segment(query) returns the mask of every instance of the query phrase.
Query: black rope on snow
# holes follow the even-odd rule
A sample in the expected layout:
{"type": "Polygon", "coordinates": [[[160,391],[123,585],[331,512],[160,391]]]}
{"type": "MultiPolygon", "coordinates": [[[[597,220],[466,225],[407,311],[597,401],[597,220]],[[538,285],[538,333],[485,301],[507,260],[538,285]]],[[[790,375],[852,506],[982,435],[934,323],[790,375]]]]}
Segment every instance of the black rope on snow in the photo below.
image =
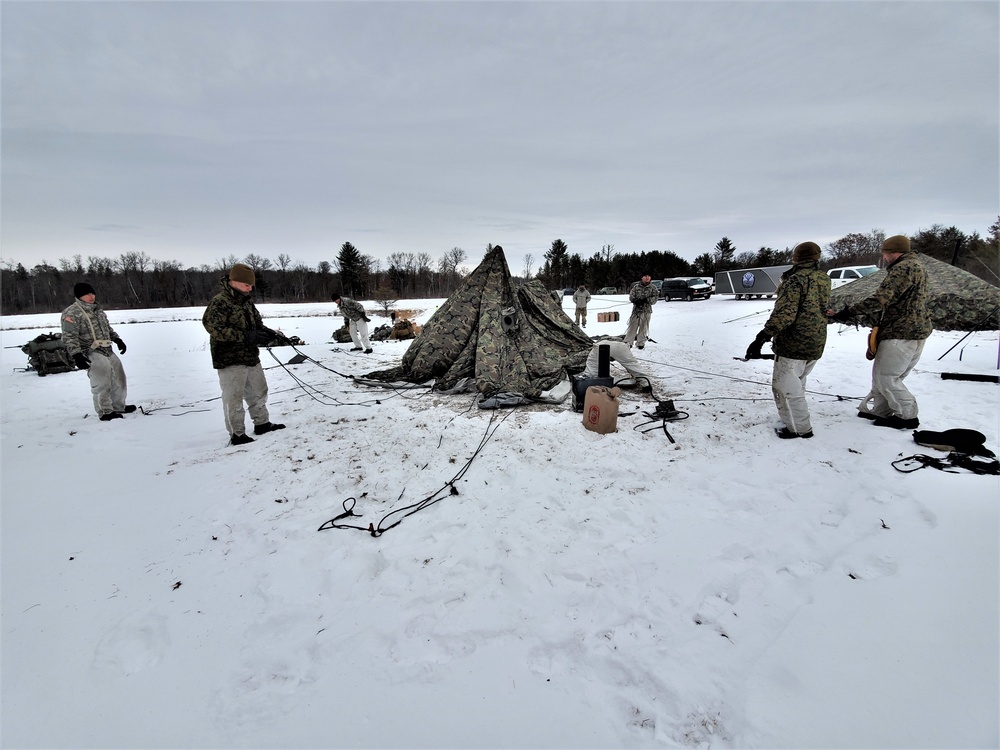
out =
{"type": "MultiPolygon", "coordinates": [[[[328,394],[308,383],[290,370],[287,364],[280,361],[269,346],[268,351],[278,364],[289,376],[305,394],[317,402],[327,406],[369,406],[381,404],[383,399],[373,399],[360,402],[345,402],[332,395],[328,394]],[[316,394],[328,400],[324,403],[316,394]]],[[[343,374],[325,365],[297,349],[295,345],[291,345],[292,349],[306,361],[310,362],[321,368],[358,384],[354,376],[343,374]]],[[[392,397],[398,397],[411,400],[422,398],[426,393],[411,396],[405,391],[388,385],[384,387],[393,392],[392,397]]],[[[294,387],[286,390],[295,390],[294,387]]],[[[281,393],[286,391],[275,391],[281,393]]]]}
{"type": "MultiPolygon", "coordinates": [[[[650,364],[684,370],[712,377],[724,378],[738,382],[743,382],[770,388],[771,384],[739,377],[695,369],[674,364],[659,362],[653,360],[636,358],[640,361],[650,364]]],[[[804,391],[813,395],[824,396],[834,398],[838,401],[858,400],[863,397],[854,397],[808,390],[804,391]]],[[[756,399],[748,399],[728,397],[707,397],[695,399],[683,399],[683,401],[698,401],[727,399],[732,400],[767,400],[766,398],[756,399]]]]}
{"type": "Polygon", "coordinates": [[[683,421],[689,418],[689,413],[674,409],[674,400],[658,401],[657,406],[652,413],[642,412],[650,420],[636,425],[633,429],[644,434],[660,428],[672,444],[677,443],[667,429],[667,422],[683,421]],[[644,427],[647,429],[639,429],[644,427]]]}
{"type": "MultiPolygon", "coordinates": [[[[286,393],[300,389],[316,401],[327,406],[368,406],[381,404],[381,400],[375,399],[359,402],[344,402],[331,395],[327,394],[303,380],[291,371],[286,363],[281,362],[270,347],[265,347],[277,364],[264,369],[283,369],[297,385],[291,388],[269,391],[273,394],[279,394],[286,393]],[[325,403],[319,398],[314,393],[329,399],[331,403],[325,403]]],[[[192,413],[208,412],[210,409],[197,409],[189,408],[197,405],[213,402],[221,399],[221,395],[192,402],[175,405],[146,408],[139,406],[139,410],[145,415],[150,415],[156,412],[179,408],[186,408],[189,410],[176,414],[172,414],[168,416],[182,416],[192,413]]],[[[355,381],[354,376],[343,374],[325,365],[300,351],[293,343],[289,345],[295,352],[303,357],[303,361],[309,361],[321,368],[349,380],[355,381]]],[[[415,396],[409,396],[408,392],[386,385],[385,387],[393,392],[394,396],[412,400],[423,397],[427,393],[422,393],[415,396]]]]}
{"type": "MultiPolygon", "coordinates": [[[[387,531],[399,525],[406,518],[439,502],[447,497],[460,494],[455,484],[462,479],[473,463],[502,424],[518,410],[519,404],[514,406],[497,421],[497,409],[491,410],[491,416],[478,445],[471,455],[455,475],[444,483],[439,489],[415,503],[389,511],[376,523],[369,523],[368,527],[336,522],[347,517],[361,517],[353,512],[356,501],[352,497],[343,502],[344,513],[323,523],[317,530],[340,529],[352,529],[365,531],[374,537],[379,537],[387,531]],[[386,522],[396,516],[400,517],[391,523],[386,522]]],[[[467,411],[471,411],[481,394],[476,393],[467,411]]],[[[396,500],[397,503],[406,491],[404,486],[396,500]]],[[[497,389],[497,393],[504,392],[502,384],[497,389]]],[[[458,415],[456,415],[448,422],[449,426],[458,415]]],[[[442,445],[439,439],[438,448],[442,445]]],[[[505,346],[504,353],[508,351],[505,346]]]]}

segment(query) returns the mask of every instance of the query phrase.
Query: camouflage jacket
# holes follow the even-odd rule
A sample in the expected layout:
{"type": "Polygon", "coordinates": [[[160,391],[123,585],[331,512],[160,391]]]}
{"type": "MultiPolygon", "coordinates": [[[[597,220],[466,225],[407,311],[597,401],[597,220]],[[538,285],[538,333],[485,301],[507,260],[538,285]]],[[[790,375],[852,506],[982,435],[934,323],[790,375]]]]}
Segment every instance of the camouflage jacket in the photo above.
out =
{"type": "Polygon", "coordinates": [[[78,299],[61,313],[62,340],[70,356],[80,353],[89,354],[95,350],[106,355],[111,354],[110,343],[93,347],[94,342],[110,342],[119,338],[118,334],[113,330],[103,309],[96,303],[87,303],[78,299]]]}
{"type": "Polygon", "coordinates": [[[817,360],[822,356],[826,342],[828,322],[826,311],[829,305],[831,282],[827,274],[819,270],[817,261],[798,263],[783,274],[773,310],[762,331],[772,336],[772,349],[777,356],[799,360],[817,360]]]}
{"type": "Polygon", "coordinates": [[[651,283],[647,286],[643,286],[640,281],[630,292],[629,299],[634,305],[634,312],[651,312],[651,306],[656,303],[659,295],[658,289],[651,283]]]}
{"type": "Polygon", "coordinates": [[[865,314],[873,315],[876,319],[881,310],[878,339],[924,340],[931,334],[933,327],[927,308],[927,279],[923,267],[915,253],[905,253],[887,267],[887,275],[873,295],[845,309],[850,315],[865,314]]]}
{"type": "Polygon", "coordinates": [[[352,321],[365,320],[369,320],[364,308],[361,304],[349,298],[342,297],[339,304],[340,312],[346,319],[352,321]]]}
{"type": "Polygon", "coordinates": [[[210,335],[210,345],[213,367],[219,369],[235,365],[253,366],[259,364],[259,349],[255,343],[247,341],[247,332],[254,330],[265,330],[261,316],[252,301],[250,295],[241,293],[229,286],[227,277],[222,278],[223,289],[210,302],[203,316],[203,325],[210,335]]]}

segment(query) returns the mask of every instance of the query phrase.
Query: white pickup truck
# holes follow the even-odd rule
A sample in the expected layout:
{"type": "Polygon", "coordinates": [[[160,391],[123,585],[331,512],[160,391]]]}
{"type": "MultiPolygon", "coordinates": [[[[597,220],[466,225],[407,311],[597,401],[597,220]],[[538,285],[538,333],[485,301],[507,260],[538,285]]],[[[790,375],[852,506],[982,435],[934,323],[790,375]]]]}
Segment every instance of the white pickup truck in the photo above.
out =
{"type": "Polygon", "coordinates": [[[874,265],[869,265],[865,266],[853,266],[833,268],[828,271],[831,281],[831,287],[835,289],[853,281],[867,276],[878,271],[878,267],[874,265]]]}

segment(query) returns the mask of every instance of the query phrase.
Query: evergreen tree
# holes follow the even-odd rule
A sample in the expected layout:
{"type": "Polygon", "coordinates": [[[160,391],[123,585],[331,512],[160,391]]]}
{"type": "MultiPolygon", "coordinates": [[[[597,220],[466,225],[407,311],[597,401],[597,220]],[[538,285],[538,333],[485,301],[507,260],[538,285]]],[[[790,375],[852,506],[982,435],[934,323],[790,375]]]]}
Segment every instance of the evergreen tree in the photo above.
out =
{"type": "Polygon", "coordinates": [[[566,277],[568,274],[568,246],[560,239],[553,241],[549,250],[545,253],[548,281],[551,286],[556,287],[565,287],[567,283],[566,277]]]}
{"type": "Polygon", "coordinates": [[[696,257],[692,265],[694,273],[708,277],[714,277],[716,266],[713,256],[709,253],[704,253],[696,257]]]}
{"type": "Polygon", "coordinates": [[[716,270],[728,270],[732,268],[733,259],[736,249],[728,237],[724,236],[714,248],[714,257],[716,270]]]}
{"type": "Polygon", "coordinates": [[[342,246],[336,260],[336,264],[340,273],[340,293],[348,297],[353,298],[361,291],[362,259],[360,252],[349,242],[345,242],[342,246]]]}

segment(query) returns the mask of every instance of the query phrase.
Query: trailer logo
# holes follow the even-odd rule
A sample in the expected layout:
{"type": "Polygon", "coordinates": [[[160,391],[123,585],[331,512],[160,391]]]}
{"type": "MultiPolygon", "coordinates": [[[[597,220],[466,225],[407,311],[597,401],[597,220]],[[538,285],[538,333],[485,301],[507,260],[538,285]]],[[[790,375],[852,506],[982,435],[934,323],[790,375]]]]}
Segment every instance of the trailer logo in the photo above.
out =
{"type": "Polygon", "coordinates": [[[742,284],[744,288],[753,288],[755,281],[755,277],[753,271],[747,271],[742,278],[742,284]]]}

